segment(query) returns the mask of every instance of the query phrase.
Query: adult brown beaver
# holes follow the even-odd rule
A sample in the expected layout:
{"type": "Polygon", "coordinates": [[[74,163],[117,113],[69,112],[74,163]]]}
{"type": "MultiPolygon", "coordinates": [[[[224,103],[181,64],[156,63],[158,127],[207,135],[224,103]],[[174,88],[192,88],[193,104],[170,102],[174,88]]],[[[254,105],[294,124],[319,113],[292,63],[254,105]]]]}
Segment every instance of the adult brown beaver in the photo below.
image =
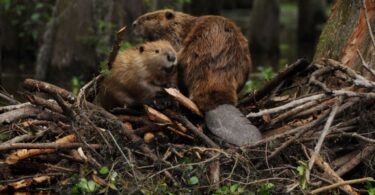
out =
{"type": "Polygon", "coordinates": [[[115,59],[109,74],[103,81],[100,86],[97,98],[97,102],[106,109],[110,109],[115,107],[132,106],[142,105],[151,101],[153,97],[172,81],[173,77],[173,69],[175,69],[177,63],[176,52],[168,41],[158,40],[160,41],[148,42],[137,47],[128,49],[118,54],[115,59]]]}
{"type": "Polygon", "coordinates": [[[133,22],[133,33],[148,40],[153,40],[164,39],[170,41],[178,52],[179,84],[180,89],[192,99],[205,114],[206,123],[211,132],[233,144],[240,145],[252,143],[261,139],[261,135],[258,129],[250,123],[234,105],[237,103],[237,94],[242,88],[247,79],[252,64],[248,47],[248,42],[239,29],[233,22],[226,18],[219,16],[203,16],[197,17],[183,13],[167,9],[148,13],[140,17],[133,22]]]}

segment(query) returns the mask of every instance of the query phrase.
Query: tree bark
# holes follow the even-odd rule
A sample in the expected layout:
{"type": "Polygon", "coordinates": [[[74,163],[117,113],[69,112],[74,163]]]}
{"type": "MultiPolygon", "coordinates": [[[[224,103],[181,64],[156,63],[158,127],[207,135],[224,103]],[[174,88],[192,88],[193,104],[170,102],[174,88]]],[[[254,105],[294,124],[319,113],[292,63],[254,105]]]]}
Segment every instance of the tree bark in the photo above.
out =
{"type": "Polygon", "coordinates": [[[315,62],[321,58],[331,58],[341,62],[345,65],[354,69],[362,72],[365,76],[369,75],[367,71],[363,71],[362,63],[358,54],[357,49],[362,54],[365,60],[369,65],[374,67],[375,62],[374,47],[369,33],[374,31],[375,24],[374,3],[372,0],[363,0],[368,10],[365,11],[362,0],[351,1],[341,0],[337,0],[332,9],[331,14],[324,28],[319,40],[314,58],[315,62]],[[371,26],[371,30],[370,31],[367,25],[366,14],[368,15],[368,21],[371,26]]]}
{"type": "Polygon", "coordinates": [[[280,53],[279,50],[279,0],[256,0],[253,5],[253,9],[250,21],[250,33],[249,37],[250,47],[253,63],[256,66],[271,66],[276,70],[278,66],[278,61],[280,53]]]}

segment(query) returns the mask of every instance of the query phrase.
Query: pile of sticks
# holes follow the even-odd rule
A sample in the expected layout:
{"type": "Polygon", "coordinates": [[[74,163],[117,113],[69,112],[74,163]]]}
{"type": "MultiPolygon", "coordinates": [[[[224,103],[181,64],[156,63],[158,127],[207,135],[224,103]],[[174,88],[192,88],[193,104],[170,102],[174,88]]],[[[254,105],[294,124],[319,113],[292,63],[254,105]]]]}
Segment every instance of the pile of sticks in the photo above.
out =
{"type": "MultiPolygon", "coordinates": [[[[188,109],[166,109],[160,110],[146,105],[143,110],[119,109],[109,112],[87,100],[90,92],[101,77],[97,77],[82,88],[77,96],[57,86],[45,82],[29,79],[24,80],[24,95],[28,101],[22,104],[5,93],[1,95],[10,105],[0,107],[0,133],[9,137],[6,141],[0,144],[0,190],[32,188],[36,186],[67,186],[70,174],[79,173],[81,177],[87,177],[87,169],[97,170],[104,166],[111,167],[112,171],[122,172],[122,182],[126,181],[129,185],[120,189],[124,192],[137,192],[141,187],[153,189],[158,181],[163,181],[176,190],[189,186],[186,181],[194,175],[200,178],[199,185],[192,188],[196,190],[215,190],[229,183],[237,183],[243,186],[260,186],[266,183],[273,183],[275,192],[305,191],[313,194],[329,190],[341,190],[350,194],[360,193],[365,190],[362,184],[352,185],[374,180],[368,176],[374,173],[372,166],[372,155],[375,150],[374,127],[372,120],[375,82],[369,80],[334,60],[324,59],[317,64],[308,64],[305,60],[300,60],[288,67],[256,93],[248,96],[241,100],[238,106],[263,133],[264,139],[254,144],[236,147],[223,143],[205,130],[201,113],[194,103],[174,89],[165,89],[168,95],[181,106],[188,109]],[[186,158],[191,160],[187,163],[181,161],[186,158]]],[[[94,171],[88,174],[104,188],[110,184],[94,171]]]]}

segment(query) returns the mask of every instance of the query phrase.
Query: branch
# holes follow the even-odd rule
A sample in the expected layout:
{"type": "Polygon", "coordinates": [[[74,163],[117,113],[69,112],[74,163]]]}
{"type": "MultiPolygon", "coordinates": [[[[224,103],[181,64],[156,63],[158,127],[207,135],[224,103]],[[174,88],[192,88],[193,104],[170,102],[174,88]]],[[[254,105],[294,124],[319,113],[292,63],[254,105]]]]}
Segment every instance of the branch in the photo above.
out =
{"type": "Polygon", "coordinates": [[[323,143],[326,136],[329,132],[331,126],[335,116],[341,103],[341,100],[339,100],[334,107],[333,107],[331,112],[330,113],[326,123],[319,139],[315,147],[313,154],[312,154],[308,165],[308,169],[306,171],[306,180],[309,181],[310,179],[310,173],[313,166],[316,158],[320,151],[323,143]]]}
{"type": "Polygon", "coordinates": [[[322,187],[314,190],[309,193],[314,194],[316,194],[332,189],[336,188],[343,185],[348,185],[358,183],[369,182],[374,182],[375,180],[371,177],[365,177],[367,178],[363,178],[350,180],[340,182],[327,186],[322,187]]]}
{"type": "Polygon", "coordinates": [[[305,59],[298,59],[296,62],[291,65],[287,67],[281,72],[277,74],[275,78],[274,78],[268,82],[260,89],[255,92],[255,94],[251,95],[248,96],[242,99],[238,104],[238,105],[242,105],[249,102],[250,101],[257,101],[261,99],[266,96],[266,95],[280,84],[280,82],[290,78],[294,75],[305,69],[309,64],[309,62],[305,59]]]}
{"type": "MultiPolygon", "coordinates": [[[[57,150],[66,149],[74,149],[85,146],[85,144],[79,143],[67,143],[63,144],[55,143],[4,143],[0,145],[0,151],[12,150],[17,149],[53,149],[57,150]]],[[[91,146],[92,147],[96,149],[100,148],[100,145],[98,144],[90,144],[91,146]]]]}

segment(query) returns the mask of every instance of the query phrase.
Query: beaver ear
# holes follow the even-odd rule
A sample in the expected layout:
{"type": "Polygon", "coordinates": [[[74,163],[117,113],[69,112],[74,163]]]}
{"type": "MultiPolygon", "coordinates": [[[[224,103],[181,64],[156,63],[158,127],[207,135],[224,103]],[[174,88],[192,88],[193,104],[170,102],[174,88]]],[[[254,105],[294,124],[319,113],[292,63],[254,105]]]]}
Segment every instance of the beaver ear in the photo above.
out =
{"type": "Polygon", "coordinates": [[[174,18],[175,16],[175,14],[171,11],[166,11],[165,15],[166,19],[170,20],[174,18]]]}
{"type": "Polygon", "coordinates": [[[138,48],[140,53],[143,53],[144,51],[144,46],[139,46],[139,48],[138,48]]]}

